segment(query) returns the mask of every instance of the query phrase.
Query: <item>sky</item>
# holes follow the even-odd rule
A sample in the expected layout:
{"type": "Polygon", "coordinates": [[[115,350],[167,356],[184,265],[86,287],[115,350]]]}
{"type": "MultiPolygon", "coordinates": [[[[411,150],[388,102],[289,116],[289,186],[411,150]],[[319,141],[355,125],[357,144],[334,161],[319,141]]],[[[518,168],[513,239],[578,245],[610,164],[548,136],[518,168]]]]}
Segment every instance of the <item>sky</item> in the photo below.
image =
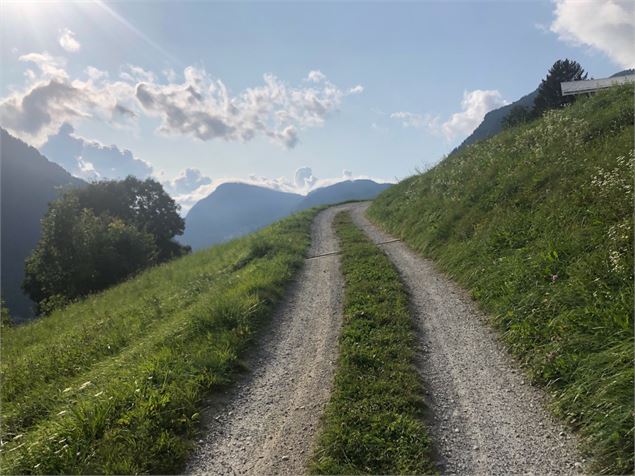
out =
{"type": "Polygon", "coordinates": [[[576,59],[592,77],[601,78],[635,65],[635,3],[630,0],[598,0],[427,2],[209,2],[201,1],[37,2],[1,0],[0,125],[73,173],[89,180],[124,177],[129,174],[158,179],[186,210],[224,181],[238,180],[301,193],[342,179],[364,177],[393,182],[436,163],[474,130],[488,111],[507,104],[534,90],[556,59],[576,59]]]}

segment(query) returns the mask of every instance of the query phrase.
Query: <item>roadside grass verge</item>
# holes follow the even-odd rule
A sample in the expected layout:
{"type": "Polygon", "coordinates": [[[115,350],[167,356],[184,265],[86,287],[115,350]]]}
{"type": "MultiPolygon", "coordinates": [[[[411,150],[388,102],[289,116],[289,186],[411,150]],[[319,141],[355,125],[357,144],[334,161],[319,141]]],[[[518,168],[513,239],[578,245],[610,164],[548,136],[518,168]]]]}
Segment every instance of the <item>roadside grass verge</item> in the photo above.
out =
{"type": "Polygon", "coordinates": [[[332,396],[326,408],[322,428],[310,466],[310,472],[320,474],[427,474],[435,471],[430,454],[430,445],[423,420],[423,389],[414,365],[415,351],[415,336],[408,306],[408,296],[396,270],[384,253],[375,246],[352,222],[349,212],[340,212],[335,219],[335,225],[342,249],[342,268],[346,285],[344,320],[340,341],[340,352],[332,396]]]}
{"type": "Polygon", "coordinates": [[[523,363],[535,383],[544,385],[553,397],[553,410],[578,430],[595,461],[592,471],[611,474],[633,474],[633,332],[633,185],[634,163],[633,140],[633,86],[624,86],[579,99],[569,108],[549,112],[541,119],[512,129],[451,155],[428,172],[410,177],[380,195],[369,208],[369,217],[422,254],[435,260],[442,269],[464,286],[489,313],[511,352],[523,363]]]}
{"type": "Polygon", "coordinates": [[[192,439],[199,429],[199,411],[204,398],[230,382],[243,351],[252,343],[258,329],[271,315],[290,281],[301,266],[308,246],[315,209],[290,217],[249,236],[199,252],[152,269],[122,284],[26,325],[2,330],[1,369],[2,422],[0,471],[9,474],[175,473],[182,470],[192,439]]]}

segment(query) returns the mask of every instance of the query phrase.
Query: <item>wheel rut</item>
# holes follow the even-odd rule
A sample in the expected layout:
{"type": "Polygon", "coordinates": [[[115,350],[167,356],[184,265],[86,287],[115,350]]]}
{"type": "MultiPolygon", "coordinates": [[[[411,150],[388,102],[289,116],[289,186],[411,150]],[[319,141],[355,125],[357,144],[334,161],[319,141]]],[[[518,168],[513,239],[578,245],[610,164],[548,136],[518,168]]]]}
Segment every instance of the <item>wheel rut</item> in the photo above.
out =
{"type": "MultiPolygon", "coordinates": [[[[399,241],[381,245],[398,269],[410,292],[415,321],[420,340],[420,346],[417,364],[427,392],[426,399],[430,408],[430,432],[439,457],[439,470],[445,474],[567,474],[583,472],[583,460],[577,449],[576,439],[546,409],[547,400],[544,392],[530,385],[525,376],[499,342],[496,334],[487,323],[484,315],[466,293],[436,269],[431,261],[423,259],[399,241]]],[[[395,239],[379,230],[364,216],[369,203],[348,204],[355,223],[377,244],[395,239]]]]}
{"type": "MultiPolygon", "coordinates": [[[[259,341],[257,350],[247,358],[247,367],[253,369],[235,385],[217,399],[206,416],[205,434],[188,465],[185,472],[199,474],[304,474],[320,418],[330,395],[337,356],[338,340],[342,317],[343,280],[339,268],[339,255],[331,254],[315,259],[308,259],[282,304],[273,317],[271,326],[259,341]]],[[[312,226],[312,241],[309,257],[339,251],[337,239],[331,225],[338,208],[334,207],[319,213],[312,226]]]]}

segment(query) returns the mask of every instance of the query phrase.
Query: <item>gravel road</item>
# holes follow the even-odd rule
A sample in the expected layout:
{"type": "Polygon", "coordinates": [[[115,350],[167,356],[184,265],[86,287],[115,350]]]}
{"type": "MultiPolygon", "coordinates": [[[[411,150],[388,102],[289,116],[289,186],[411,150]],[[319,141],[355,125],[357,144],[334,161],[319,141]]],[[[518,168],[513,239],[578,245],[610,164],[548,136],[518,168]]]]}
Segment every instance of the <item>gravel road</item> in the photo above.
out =
{"type": "MultiPolygon", "coordinates": [[[[583,471],[582,458],[577,451],[575,439],[545,410],[546,398],[544,393],[530,384],[498,341],[496,335],[485,322],[485,317],[466,293],[436,269],[430,261],[421,258],[400,241],[381,246],[399,270],[409,289],[420,340],[419,367],[427,392],[426,399],[430,409],[430,431],[438,454],[440,471],[446,474],[563,474],[583,471]]],[[[369,203],[349,204],[354,221],[376,244],[393,239],[368,221],[364,215],[369,203]]]]}
{"type": "MultiPolygon", "coordinates": [[[[302,474],[311,453],[314,436],[324,407],[329,398],[335,367],[342,313],[343,283],[339,268],[339,256],[331,255],[319,258],[306,260],[304,268],[259,343],[257,351],[247,359],[251,372],[217,401],[206,417],[208,421],[205,439],[201,441],[186,470],[188,473],[227,474],[302,474]]],[[[309,257],[339,250],[336,236],[331,226],[337,208],[330,208],[317,215],[312,228],[312,243],[309,257]]]]}

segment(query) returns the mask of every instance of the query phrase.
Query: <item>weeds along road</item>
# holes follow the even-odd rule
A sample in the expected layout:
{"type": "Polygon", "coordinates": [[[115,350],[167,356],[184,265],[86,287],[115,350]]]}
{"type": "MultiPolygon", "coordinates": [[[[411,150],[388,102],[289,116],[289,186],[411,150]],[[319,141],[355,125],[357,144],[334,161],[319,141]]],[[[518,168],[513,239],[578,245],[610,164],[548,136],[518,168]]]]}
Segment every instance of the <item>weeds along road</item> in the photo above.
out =
{"type": "MultiPolygon", "coordinates": [[[[430,412],[429,428],[442,473],[481,474],[551,474],[576,473],[583,470],[575,439],[545,409],[546,397],[541,391],[531,386],[502,347],[475,304],[466,293],[436,269],[430,261],[421,258],[400,241],[381,245],[399,271],[411,294],[411,304],[420,339],[418,364],[427,392],[426,399],[430,412]]],[[[370,223],[365,215],[368,203],[350,204],[354,222],[377,244],[392,239],[370,223]]]]}
{"type": "MultiPolygon", "coordinates": [[[[342,316],[343,283],[337,254],[307,260],[294,286],[288,290],[288,295],[258,343],[258,349],[247,361],[252,372],[213,405],[217,409],[210,412],[207,433],[186,469],[187,473],[228,474],[302,474],[311,453],[313,437],[330,394],[337,356],[338,340],[342,316]]],[[[312,241],[309,257],[339,250],[332,223],[338,208],[330,208],[317,215],[312,228],[312,241]]]]}

